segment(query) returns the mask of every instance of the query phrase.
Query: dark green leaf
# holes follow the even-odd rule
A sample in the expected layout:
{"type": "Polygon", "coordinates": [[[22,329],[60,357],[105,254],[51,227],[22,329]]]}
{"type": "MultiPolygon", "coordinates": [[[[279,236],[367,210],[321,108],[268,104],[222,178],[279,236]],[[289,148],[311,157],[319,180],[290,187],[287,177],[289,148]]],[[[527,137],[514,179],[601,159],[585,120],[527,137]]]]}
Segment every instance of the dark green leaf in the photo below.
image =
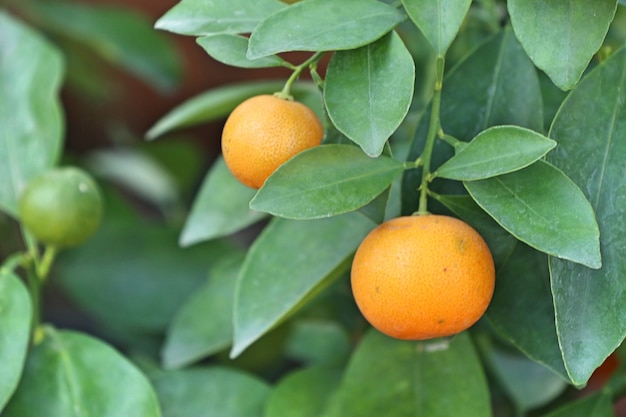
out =
{"type": "Polygon", "coordinates": [[[621,49],[581,81],[578,87],[566,98],[553,123],[550,134],[560,144],[548,159],[570,176],[582,189],[594,208],[599,224],[603,265],[602,269],[595,271],[556,259],[550,259],[552,283],[560,341],[569,375],[576,384],[583,384],[591,374],[622,341],[626,332],[626,322],[622,319],[626,313],[626,261],[624,257],[626,250],[626,188],[624,177],[626,170],[626,140],[626,106],[624,100],[626,89],[626,49],[621,49]]]}
{"type": "Polygon", "coordinates": [[[209,280],[190,297],[176,315],[169,328],[162,353],[162,360],[165,368],[178,368],[186,365],[227,348],[232,343],[232,313],[236,279],[240,269],[240,265],[243,260],[243,254],[234,253],[210,270],[209,280]]]}
{"type": "Polygon", "coordinates": [[[207,174],[201,187],[195,198],[191,212],[187,218],[179,240],[182,246],[189,246],[199,242],[225,236],[240,230],[258,221],[267,215],[263,213],[250,210],[248,206],[256,191],[243,185],[232,176],[221,156],[207,174]]]}
{"type": "Polygon", "coordinates": [[[450,179],[468,181],[484,179],[518,170],[528,166],[539,159],[556,146],[556,142],[541,135],[531,130],[515,126],[500,126],[487,129],[480,133],[468,144],[459,148],[456,155],[437,169],[435,175],[450,179]]]}
{"type": "Polygon", "coordinates": [[[412,99],[415,80],[415,68],[413,59],[398,35],[393,32],[375,42],[357,49],[335,53],[329,64],[324,91],[324,98],[329,116],[338,130],[359,145],[368,155],[375,157],[381,154],[385,144],[394,131],[398,128],[408,112],[412,99]]]}
{"type": "Polygon", "coordinates": [[[106,218],[96,236],[79,248],[63,254],[58,261],[59,281],[64,289],[77,304],[106,326],[114,328],[121,327],[136,332],[159,332],[164,330],[187,297],[205,282],[209,266],[231,251],[230,246],[220,241],[215,241],[188,249],[179,248],[176,241],[177,231],[138,219],[106,218]]]}
{"type": "Polygon", "coordinates": [[[197,36],[221,33],[249,33],[264,19],[273,13],[287,6],[277,0],[258,0],[254,1],[242,0],[182,0],[161,17],[155,24],[155,28],[180,34],[197,36]]]}
{"type": "Polygon", "coordinates": [[[467,334],[462,333],[449,340],[438,339],[426,342],[415,342],[392,339],[372,330],[363,338],[350,363],[340,387],[325,417],[378,417],[383,416],[406,417],[422,416],[435,417],[449,417],[458,414],[461,409],[463,417],[491,417],[488,389],[479,359],[467,334]]]}
{"type": "MultiPolygon", "coordinates": [[[[224,118],[238,105],[246,99],[259,94],[269,94],[279,91],[283,88],[284,82],[278,81],[255,81],[246,82],[219,87],[193,97],[173,109],[159,120],[146,134],[147,139],[153,139],[173,130],[196,125],[224,118]]],[[[295,83],[292,87],[291,92],[298,101],[304,102],[318,114],[322,114],[320,95],[315,86],[310,83],[295,83]]]]}
{"type": "Polygon", "coordinates": [[[403,164],[390,158],[382,156],[374,159],[367,156],[357,147],[349,145],[322,145],[300,153],[279,168],[267,181],[250,203],[250,207],[254,210],[264,211],[281,217],[297,219],[312,219],[332,216],[349,212],[364,206],[385,190],[404,169],[403,164]]]}
{"type": "Polygon", "coordinates": [[[491,303],[487,311],[486,316],[495,329],[529,357],[549,368],[563,378],[568,379],[561,354],[559,343],[557,337],[553,303],[549,279],[548,263],[546,255],[520,243],[503,266],[498,270],[497,283],[491,303]]]}
{"type": "Polygon", "coordinates": [[[438,0],[401,0],[410,18],[423,33],[435,50],[438,55],[444,56],[448,48],[457,34],[471,4],[471,0],[457,0],[445,2],[438,0]]]}
{"type": "Polygon", "coordinates": [[[351,350],[351,343],[349,335],[337,321],[313,319],[299,319],[292,323],[286,348],[287,354],[292,359],[309,364],[329,366],[342,366],[348,357],[351,350]]]}
{"type": "Polygon", "coordinates": [[[532,165],[519,171],[484,180],[463,182],[465,186],[474,200],[505,229],[522,241],[539,250],[554,256],[582,264],[596,269],[602,266],[599,243],[599,231],[593,209],[581,191],[562,171],[543,161],[538,161],[532,165]]]}
{"type": "Polygon", "coordinates": [[[558,2],[538,0],[510,0],[507,4],[515,34],[534,63],[548,74],[555,84],[565,91],[573,88],[580,78],[594,54],[602,44],[615,13],[617,5],[616,0],[567,0],[558,2]]]}
{"type": "Polygon", "coordinates": [[[172,42],[162,34],[154,31],[149,20],[143,15],[132,11],[126,7],[99,5],[83,5],[77,2],[53,1],[33,2],[42,17],[41,24],[50,31],[85,45],[92,51],[108,61],[121,66],[162,91],[169,92],[176,88],[182,75],[180,59],[172,42]]]}
{"type": "Polygon", "coordinates": [[[151,376],[163,408],[163,417],[262,417],[264,404],[270,391],[266,383],[256,378],[241,372],[224,368],[214,367],[165,372],[158,372],[151,376]]]}
{"type": "Polygon", "coordinates": [[[284,60],[277,56],[273,55],[252,60],[248,59],[246,55],[248,47],[248,38],[232,34],[216,34],[198,38],[197,43],[214,59],[227,65],[244,68],[261,68],[282,66],[286,64],[284,60]]]}
{"type": "Polygon", "coordinates": [[[615,417],[612,400],[610,393],[605,391],[600,391],[566,404],[554,411],[544,415],[544,417],[615,417]]]}
{"type": "Polygon", "coordinates": [[[434,195],[433,197],[466,222],[476,229],[485,240],[493,256],[495,264],[499,268],[509,257],[517,244],[517,239],[501,227],[495,220],[482,210],[470,196],[466,195],[434,195]]]}
{"type": "Polygon", "coordinates": [[[375,224],[358,213],[350,213],[345,215],[320,220],[296,221],[276,218],[264,230],[251,247],[244,263],[236,290],[234,311],[235,337],[231,356],[236,356],[278,323],[283,320],[348,269],[351,256],[358,245],[375,224]]]}
{"type": "Polygon", "coordinates": [[[22,380],[16,392],[3,413],[3,417],[45,416],[50,417],[87,416],[110,417],[130,416],[143,417],[161,417],[158,401],[148,381],[138,369],[111,347],[96,339],[79,333],[68,331],[57,331],[49,327],[45,331],[45,339],[31,351],[27,361],[22,380]]]}
{"type": "Polygon", "coordinates": [[[28,292],[18,277],[11,272],[0,270],[0,361],[2,361],[2,372],[0,376],[0,413],[16,388],[21,376],[28,348],[32,311],[31,301],[28,292]]]}
{"type": "Polygon", "coordinates": [[[259,24],[251,35],[249,43],[248,57],[252,59],[289,51],[325,51],[353,49],[370,43],[380,38],[406,17],[395,8],[375,0],[309,0],[294,4],[270,16],[259,24]]]}
{"type": "Polygon", "coordinates": [[[295,416],[302,417],[321,417],[326,404],[341,380],[341,374],[340,370],[318,367],[312,367],[296,371],[289,374],[278,382],[268,399],[265,409],[264,417],[291,417],[295,416]]]}
{"type": "Polygon", "coordinates": [[[63,65],[61,55],[45,39],[0,9],[0,179],[0,209],[17,218],[17,204],[18,196],[29,179],[55,164],[62,148],[63,128],[62,112],[58,95],[62,79],[63,65]]]}

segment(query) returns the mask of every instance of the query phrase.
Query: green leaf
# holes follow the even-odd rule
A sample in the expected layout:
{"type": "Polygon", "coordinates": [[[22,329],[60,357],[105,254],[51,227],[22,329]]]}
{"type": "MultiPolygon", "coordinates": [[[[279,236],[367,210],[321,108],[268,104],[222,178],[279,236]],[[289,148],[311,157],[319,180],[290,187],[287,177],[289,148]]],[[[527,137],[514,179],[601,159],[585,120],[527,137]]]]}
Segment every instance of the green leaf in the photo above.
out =
{"type": "Polygon", "coordinates": [[[231,234],[259,221],[267,215],[263,213],[251,210],[248,207],[250,200],[255,196],[256,190],[246,187],[233,177],[221,156],[207,174],[195,198],[191,212],[187,218],[179,240],[181,246],[189,246],[204,241],[231,234]]]}
{"type": "Polygon", "coordinates": [[[227,348],[231,344],[233,335],[232,324],[233,303],[236,279],[240,269],[240,265],[243,260],[243,254],[233,253],[212,268],[207,282],[190,296],[182,307],[177,313],[169,327],[162,353],[162,360],[165,368],[178,368],[186,365],[227,348]]]}
{"type": "Polygon", "coordinates": [[[185,35],[193,35],[198,36],[221,33],[251,33],[260,22],[273,13],[287,6],[278,0],[258,0],[254,1],[242,0],[182,0],[156,21],[155,28],[185,35]]]}
{"type": "Polygon", "coordinates": [[[376,157],[382,153],[384,145],[406,116],[412,100],[415,80],[415,66],[412,57],[397,33],[392,32],[375,42],[357,49],[335,52],[328,66],[324,92],[324,98],[330,119],[339,131],[358,144],[369,156],[376,157]]]}
{"type": "Polygon", "coordinates": [[[515,171],[526,167],[539,159],[556,146],[556,142],[542,135],[531,130],[515,126],[499,126],[487,129],[480,133],[468,144],[457,149],[456,155],[438,168],[435,175],[440,177],[457,180],[468,181],[484,179],[515,171]]]}
{"type": "Polygon", "coordinates": [[[231,246],[218,240],[188,249],[179,248],[176,241],[177,230],[147,222],[137,218],[123,219],[109,217],[105,219],[98,233],[84,245],[60,256],[56,265],[59,272],[59,283],[75,303],[106,327],[127,329],[135,333],[156,333],[164,330],[186,298],[205,282],[208,267],[231,251],[231,246]]]}
{"type": "Polygon", "coordinates": [[[574,401],[570,402],[554,411],[544,415],[544,417],[614,417],[613,401],[610,392],[604,391],[600,391],[574,401]]]}
{"type": "Polygon", "coordinates": [[[6,13],[0,10],[0,179],[0,209],[14,217],[18,217],[17,208],[18,197],[28,180],[54,165],[59,157],[63,142],[63,122],[59,94],[63,72],[63,62],[60,53],[38,34],[6,13]]]}
{"type": "Polygon", "coordinates": [[[321,417],[327,402],[339,384],[342,375],[339,370],[320,367],[312,367],[292,372],[278,382],[268,399],[265,410],[264,417],[292,417],[296,415],[300,417],[321,417]]]}
{"type": "Polygon", "coordinates": [[[382,416],[409,417],[420,415],[431,417],[449,417],[458,414],[461,409],[463,417],[491,417],[488,388],[479,359],[466,332],[457,335],[450,341],[441,339],[425,342],[415,342],[392,339],[372,330],[362,340],[354,354],[338,390],[325,417],[378,417],[382,416]]]}
{"type": "Polygon", "coordinates": [[[528,356],[534,360],[542,364],[567,380],[568,378],[564,365],[557,336],[552,297],[550,288],[547,256],[523,244],[518,244],[506,263],[498,270],[497,283],[491,303],[486,314],[487,319],[500,334],[528,356]]]}
{"type": "Polygon", "coordinates": [[[602,44],[615,14],[617,4],[616,0],[567,0],[558,2],[538,0],[511,0],[507,4],[515,34],[536,66],[545,71],[555,84],[564,91],[574,87],[587,67],[592,57],[602,44]]]}
{"type": "Polygon", "coordinates": [[[294,4],[275,13],[260,23],[253,31],[249,41],[248,58],[253,59],[288,51],[324,51],[354,49],[377,40],[392,29],[406,17],[395,8],[375,0],[309,0],[294,4]]]}
{"type": "Polygon", "coordinates": [[[42,19],[39,23],[49,31],[84,45],[104,59],[124,68],[161,91],[172,92],[178,85],[182,75],[180,59],[173,43],[163,34],[154,31],[150,21],[146,16],[132,11],[127,7],[100,5],[81,5],[81,3],[64,1],[33,2],[42,19]]]}
{"type": "Polygon", "coordinates": [[[3,413],[5,417],[41,416],[54,417],[81,416],[117,417],[122,416],[151,417],[161,417],[158,400],[147,379],[139,370],[110,346],[94,338],[73,331],[57,331],[50,327],[46,327],[44,340],[30,352],[24,372],[23,378],[16,392],[3,413]]]}
{"type": "Polygon", "coordinates": [[[375,159],[367,157],[358,147],[348,145],[322,145],[303,152],[297,155],[272,174],[250,203],[252,210],[264,211],[282,217],[296,219],[311,219],[328,217],[353,211],[367,204],[384,191],[404,169],[403,164],[390,158],[381,156],[375,159]]]}
{"type": "Polygon", "coordinates": [[[549,160],[566,173],[581,187],[595,211],[599,223],[603,264],[602,269],[595,271],[556,259],[550,259],[552,286],[560,341],[566,366],[573,381],[577,384],[584,384],[591,374],[622,341],[626,333],[626,324],[623,320],[626,310],[626,284],[623,279],[626,274],[626,239],[626,189],[624,178],[626,171],[626,140],[626,106],[624,102],[626,87],[626,49],[621,49],[582,80],[576,89],[566,98],[553,123],[549,135],[560,143],[549,160]]]}
{"type": "Polygon", "coordinates": [[[474,200],[505,229],[522,241],[539,250],[551,255],[597,269],[602,265],[599,244],[599,232],[594,211],[582,192],[564,173],[548,163],[540,160],[525,169],[485,180],[463,182],[466,188],[474,200]]]}
{"type": "Polygon", "coordinates": [[[448,48],[456,36],[467,13],[471,4],[471,0],[457,0],[445,2],[438,0],[401,0],[410,18],[421,31],[433,47],[436,53],[441,56],[444,56],[448,48]]]}
{"type": "Polygon", "coordinates": [[[234,312],[235,336],[231,356],[235,357],[260,337],[290,315],[305,302],[328,285],[349,268],[351,256],[364,237],[376,225],[358,213],[350,213],[345,215],[320,220],[298,221],[276,218],[267,226],[251,247],[243,265],[236,290],[234,312]]]}
{"type": "Polygon", "coordinates": [[[28,349],[32,311],[31,301],[28,292],[20,279],[11,272],[0,269],[0,359],[2,363],[2,373],[0,377],[0,413],[13,394],[19,383],[28,349]]]}
{"type": "MultiPolygon", "coordinates": [[[[160,119],[156,123],[146,134],[147,139],[154,139],[173,130],[205,123],[224,118],[238,105],[247,98],[261,94],[269,94],[279,91],[283,88],[284,82],[278,81],[254,81],[252,82],[245,82],[219,87],[193,97],[173,109],[160,119]]],[[[298,101],[304,102],[319,115],[322,113],[320,95],[315,86],[311,83],[302,82],[293,84],[291,92],[298,101]]]]}
{"type": "Polygon", "coordinates": [[[517,239],[501,227],[495,220],[482,210],[470,196],[466,195],[439,195],[437,194],[432,196],[456,215],[476,229],[486,242],[493,256],[495,263],[498,269],[509,258],[517,243],[517,239]]]}
{"type": "Polygon", "coordinates": [[[508,394],[515,404],[518,411],[522,414],[530,410],[547,404],[561,394],[567,386],[564,379],[549,369],[516,352],[492,347],[485,352],[491,369],[501,386],[508,394]]]}
{"type": "Polygon", "coordinates": [[[287,65],[283,59],[275,55],[264,57],[257,59],[251,60],[246,57],[248,46],[248,38],[232,34],[215,34],[198,38],[196,41],[212,58],[227,65],[244,68],[259,68],[283,66],[287,65]]]}
{"type": "Polygon", "coordinates": [[[347,359],[351,350],[351,344],[350,337],[337,321],[330,320],[310,319],[298,319],[292,323],[288,341],[286,347],[287,356],[299,362],[316,365],[331,366],[342,366],[347,359]]]}

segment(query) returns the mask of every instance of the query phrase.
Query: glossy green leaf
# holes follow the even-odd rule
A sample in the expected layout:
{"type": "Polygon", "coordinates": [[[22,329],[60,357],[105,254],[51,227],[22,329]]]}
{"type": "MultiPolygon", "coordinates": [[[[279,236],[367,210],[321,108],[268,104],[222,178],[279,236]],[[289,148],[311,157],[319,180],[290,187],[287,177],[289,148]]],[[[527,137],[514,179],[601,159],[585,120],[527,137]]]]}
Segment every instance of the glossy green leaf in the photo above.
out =
{"type": "Polygon", "coordinates": [[[2,364],[2,371],[0,375],[0,411],[2,410],[18,385],[28,349],[32,311],[31,301],[27,290],[19,278],[11,272],[0,269],[0,360],[2,364]]]}
{"type": "MultiPolygon", "coordinates": [[[[224,118],[239,104],[246,99],[261,94],[269,94],[279,91],[283,88],[284,82],[278,81],[254,81],[252,82],[245,82],[219,87],[193,97],[174,108],[159,120],[155,124],[146,134],[147,139],[154,139],[173,130],[197,125],[224,118]]],[[[297,100],[305,103],[316,112],[319,116],[323,114],[319,92],[312,83],[296,83],[292,86],[291,93],[297,100]]]]}
{"type": "Polygon", "coordinates": [[[59,101],[59,94],[63,73],[62,57],[57,50],[38,34],[0,9],[0,179],[0,209],[17,218],[17,204],[18,196],[29,179],[54,165],[58,158],[62,147],[63,129],[62,111],[59,101]]]}
{"type": "Polygon", "coordinates": [[[550,369],[565,380],[569,379],[565,369],[557,337],[553,303],[550,287],[547,256],[525,245],[520,243],[508,259],[498,271],[497,280],[493,298],[486,314],[487,319],[500,334],[528,356],[534,360],[550,369]]]}
{"type": "Polygon", "coordinates": [[[415,80],[415,68],[412,56],[397,33],[393,32],[375,42],[357,49],[337,52],[330,61],[325,82],[324,97],[329,116],[336,128],[360,146],[369,156],[376,157],[382,153],[384,145],[406,116],[412,100],[415,80]]]}
{"type": "Polygon", "coordinates": [[[231,251],[230,245],[216,240],[204,245],[199,245],[186,249],[179,248],[177,244],[177,230],[153,224],[136,218],[123,219],[106,217],[98,233],[84,245],[60,256],[57,263],[59,283],[75,303],[106,327],[127,329],[135,332],[154,333],[163,331],[171,321],[177,311],[188,297],[205,282],[208,267],[231,251]]]}
{"type": "Polygon", "coordinates": [[[566,173],[580,186],[595,210],[599,225],[603,265],[602,269],[595,271],[556,259],[550,259],[552,282],[560,342],[569,374],[575,383],[583,384],[591,374],[622,341],[626,333],[626,324],[623,319],[626,312],[626,284],[623,279],[626,274],[626,239],[626,184],[623,177],[626,172],[626,140],[626,106],[623,98],[626,87],[626,49],[621,49],[582,80],[577,88],[566,98],[553,123],[549,135],[560,143],[553,155],[549,155],[549,160],[566,173]]]}
{"type": "Polygon", "coordinates": [[[233,303],[236,280],[244,254],[232,253],[210,270],[208,281],[191,295],[177,313],[169,327],[162,353],[162,361],[165,368],[178,368],[186,365],[227,348],[231,344],[233,335],[232,322],[233,303]]]}
{"type": "Polygon", "coordinates": [[[491,417],[488,388],[479,359],[468,335],[464,332],[447,341],[440,339],[423,342],[402,341],[390,338],[372,330],[362,340],[352,358],[339,389],[325,417],[378,417],[382,416],[409,417],[420,415],[431,417],[449,417],[458,414],[461,409],[463,417],[491,417]]]}
{"type": "Polygon", "coordinates": [[[271,55],[257,59],[251,60],[246,57],[248,46],[248,38],[233,34],[215,34],[198,38],[196,41],[212,58],[227,65],[244,68],[257,68],[274,67],[286,65],[285,61],[276,55],[271,55]]]}
{"type": "Polygon", "coordinates": [[[566,404],[554,411],[544,415],[544,417],[614,417],[613,401],[609,392],[604,391],[600,391],[587,396],[566,404]]]}
{"type": "Polygon", "coordinates": [[[28,358],[21,383],[2,415],[8,417],[40,416],[55,417],[65,417],[69,416],[84,417],[92,416],[107,417],[132,416],[141,417],[160,417],[161,413],[158,401],[147,378],[132,364],[110,346],[89,336],[71,331],[59,331],[47,326],[44,340],[31,351],[28,358]]]}
{"type": "Polygon", "coordinates": [[[266,212],[282,217],[296,219],[311,219],[328,217],[353,211],[367,204],[384,191],[404,169],[404,164],[387,157],[370,158],[357,147],[349,145],[322,145],[300,153],[283,165],[269,178],[250,203],[251,209],[266,212]]]}
{"type": "Polygon", "coordinates": [[[616,0],[566,0],[557,2],[538,0],[510,0],[507,4],[515,34],[537,67],[545,71],[555,84],[565,91],[574,87],[587,67],[592,57],[598,50],[602,44],[615,13],[617,5],[616,0]]]}
{"type": "Polygon", "coordinates": [[[380,38],[406,17],[396,8],[375,0],[309,0],[294,4],[270,16],[259,24],[253,31],[249,41],[248,58],[252,59],[289,51],[324,51],[354,49],[372,42],[380,38]]]}
{"type": "Polygon", "coordinates": [[[267,226],[251,247],[243,265],[236,290],[234,312],[235,336],[231,356],[235,357],[260,337],[295,311],[305,302],[324,288],[349,268],[349,260],[364,236],[376,225],[358,213],[350,213],[345,215],[320,220],[298,221],[276,218],[267,226]]]}
{"type": "Polygon", "coordinates": [[[190,213],[186,221],[179,240],[182,246],[189,246],[204,241],[231,234],[259,221],[266,216],[264,213],[252,210],[248,206],[250,201],[254,196],[256,191],[242,184],[232,176],[221,156],[207,174],[199,191],[196,196],[190,213]]]}
{"type": "Polygon", "coordinates": [[[296,371],[289,374],[280,380],[269,397],[265,409],[264,417],[291,417],[295,416],[302,417],[320,417],[323,413],[326,404],[341,380],[341,372],[337,369],[318,367],[312,367],[296,371]]]}
{"type": "Polygon", "coordinates": [[[515,126],[497,126],[485,130],[477,135],[471,142],[457,150],[456,155],[438,168],[435,174],[440,177],[457,180],[468,181],[484,179],[515,171],[526,167],[539,159],[556,146],[556,142],[542,135],[531,130],[515,126]]]}
{"type": "Polygon", "coordinates": [[[476,229],[486,242],[493,256],[495,264],[499,268],[509,258],[517,243],[517,239],[501,227],[497,222],[478,206],[474,200],[468,195],[434,195],[433,197],[456,215],[476,229]]]}
{"type": "Polygon", "coordinates": [[[164,34],[154,31],[150,21],[147,17],[126,7],[104,5],[84,4],[73,1],[48,1],[32,3],[42,17],[40,24],[48,30],[58,35],[84,45],[104,59],[122,67],[164,92],[171,92],[177,87],[182,75],[182,67],[175,46],[164,34]]]}
{"type": "Polygon", "coordinates": [[[445,2],[438,0],[402,0],[402,3],[411,19],[421,31],[433,47],[437,54],[443,56],[452,42],[460,28],[472,2],[469,0],[457,0],[445,2]]]}
{"type": "Polygon", "coordinates": [[[163,417],[262,417],[264,404],[270,391],[266,383],[257,378],[238,371],[216,367],[164,372],[157,372],[151,376],[163,408],[163,417]]]}
{"type": "Polygon", "coordinates": [[[199,36],[220,33],[250,33],[263,19],[287,6],[277,0],[259,0],[255,1],[241,0],[182,0],[163,15],[155,24],[155,28],[185,35],[194,35],[199,36]]]}
{"type": "Polygon", "coordinates": [[[521,414],[535,408],[546,405],[557,397],[566,389],[567,385],[564,379],[549,369],[516,352],[495,348],[490,348],[486,353],[487,358],[490,368],[500,384],[515,404],[517,409],[521,414]]]}
{"type": "Polygon", "coordinates": [[[562,171],[543,161],[538,161],[532,165],[519,171],[484,180],[463,182],[466,188],[474,200],[504,228],[520,240],[545,253],[597,269],[602,265],[599,242],[599,232],[594,211],[582,192],[562,171]]]}

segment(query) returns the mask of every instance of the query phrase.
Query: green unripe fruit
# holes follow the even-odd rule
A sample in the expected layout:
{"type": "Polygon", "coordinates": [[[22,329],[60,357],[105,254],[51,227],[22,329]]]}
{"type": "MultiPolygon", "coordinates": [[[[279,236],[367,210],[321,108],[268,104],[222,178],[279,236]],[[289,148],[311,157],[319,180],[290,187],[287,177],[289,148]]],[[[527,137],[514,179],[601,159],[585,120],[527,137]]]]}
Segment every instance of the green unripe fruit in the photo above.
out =
{"type": "Polygon", "coordinates": [[[80,169],[72,167],[65,167],[48,171],[32,179],[27,185],[20,197],[19,204],[19,213],[23,225],[39,242],[60,248],[75,246],[83,242],[94,234],[101,222],[103,211],[103,204],[100,189],[90,175],[80,169]]]}

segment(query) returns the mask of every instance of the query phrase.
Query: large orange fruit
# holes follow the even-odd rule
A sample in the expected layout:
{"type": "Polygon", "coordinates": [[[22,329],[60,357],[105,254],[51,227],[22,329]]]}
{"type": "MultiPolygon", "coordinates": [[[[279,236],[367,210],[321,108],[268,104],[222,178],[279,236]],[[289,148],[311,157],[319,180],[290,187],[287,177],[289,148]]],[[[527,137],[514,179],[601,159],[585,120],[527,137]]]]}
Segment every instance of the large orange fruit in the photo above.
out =
{"type": "Polygon", "coordinates": [[[253,188],[260,188],[268,177],[282,164],[303,150],[320,145],[324,134],[323,126],[313,111],[301,103],[271,95],[259,95],[251,98],[243,102],[233,110],[225,124],[222,135],[222,151],[226,164],[233,175],[242,183],[253,188]]]}
{"type": "Polygon", "coordinates": [[[378,330],[395,338],[411,340],[421,340],[453,335],[470,327],[484,314],[492,298],[495,281],[495,268],[491,253],[482,237],[469,225],[455,218],[439,215],[422,215],[395,218],[382,224],[369,233],[358,248],[352,265],[351,280],[354,297],[359,308],[366,319],[378,330]]]}

